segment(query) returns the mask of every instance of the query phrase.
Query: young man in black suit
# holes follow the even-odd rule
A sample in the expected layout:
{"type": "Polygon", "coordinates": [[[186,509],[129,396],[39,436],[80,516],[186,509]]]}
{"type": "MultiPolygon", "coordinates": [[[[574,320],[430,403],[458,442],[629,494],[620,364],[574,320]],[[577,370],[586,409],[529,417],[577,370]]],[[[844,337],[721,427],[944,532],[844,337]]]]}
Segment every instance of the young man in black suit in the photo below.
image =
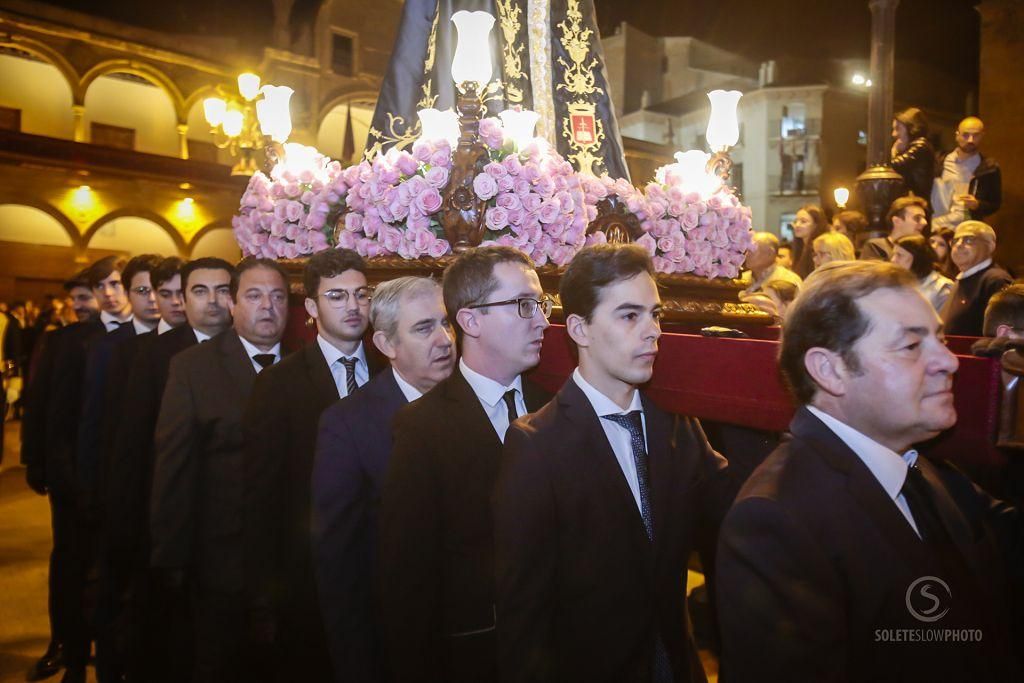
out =
{"type": "Polygon", "coordinates": [[[378,358],[364,348],[371,292],[367,282],[365,261],[354,250],[334,249],[311,255],[304,269],[305,309],[316,323],[317,340],[260,375],[255,385],[243,418],[245,445],[243,453],[245,557],[249,618],[255,632],[269,644],[275,645],[279,680],[327,680],[332,674],[312,569],[309,522],[311,474],[319,419],[324,409],[364,384],[381,367],[378,358]]]}
{"type": "Polygon", "coordinates": [[[190,662],[191,639],[186,613],[180,600],[160,591],[160,586],[150,580],[149,567],[150,548],[148,528],[149,501],[152,482],[154,432],[171,359],[180,352],[218,335],[231,325],[230,302],[234,267],[223,259],[208,257],[194,260],[182,265],[179,274],[157,285],[157,297],[163,320],[176,320],[176,298],[182,297],[186,322],[152,338],[142,353],[137,353],[121,392],[122,396],[106,478],[105,525],[105,550],[113,562],[130,565],[133,572],[125,609],[132,633],[127,645],[127,679],[158,683],[184,680],[191,675],[190,662]],[[160,303],[170,299],[170,306],[160,303]]]}
{"type": "Polygon", "coordinates": [[[502,444],[510,422],[542,405],[545,397],[520,375],[537,364],[551,307],[529,258],[515,248],[480,247],[461,254],[447,269],[442,283],[446,308],[458,325],[462,356],[457,369],[424,396],[398,412],[394,428],[394,447],[385,480],[381,507],[380,566],[386,657],[397,681],[483,682],[496,680],[495,611],[493,526],[490,501],[496,479],[502,444]]]}
{"type": "Polygon", "coordinates": [[[155,434],[155,463],[150,507],[151,563],[170,588],[188,589],[194,624],[194,682],[223,682],[250,679],[255,653],[247,646],[244,596],[245,578],[243,542],[242,415],[258,373],[281,359],[280,340],[286,324],[288,292],[287,275],[275,260],[248,258],[239,263],[232,287],[233,327],[208,342],[182,352],[172,359],[155,434]]]}
{"type": "Polygon", "coordinates": [[[503,681],[704,681],[705,677],[686,622],[687,562],[699,538],[712,537],[734,491],[728,479],[725,460],[711,449],[697,420],[671,417],[648,400],[638,388],[650,379],[658,349],[662,306],[649,256],[637,245],[602,245],[581,250],[564,273],[559,287],[568,332],[579,353],[579,366],[554,399],[540,410],[514,423],[506,439],[494,505],[498,596],[499,679],[503,681]]]}
{"type": "Polygon", "coordinates": [[[454,335],[446,313],[439,284],[428,278],[407,276],[377,285],[369,311],[375,347],[391,361],[391,368],[380,373],[363,388],[328,408],[321,417],[312,480],[312,527],[314,562],[321,608],[336,682],[355,681],[371,682],[388,680],[382,651],[377,598],[377,530],[381,487],[392,446],[392,422],[398,409],[421,396],[450,375],[455,363],[454,335]]]}
{"type": "Polygon", "coordinates": [[[829,264],[809,278],[789,311],[781,343],[779,367],[800,407],[790,426],[791,436],[753,472],[726,518],[720,535],[717,570],[724,681],[929,681],[1022,680],[1009,640],[1006,616],[1009,586],[1021,586],[1021,525],[1017,511],[989,497],[948,464],[923,458],[912,448],[954,425],[956,418],[952,388],[958,360],[944,345],[942,325],[932,307],[917,290],[914,275],[891,264],[866,261],[829,264]]]}

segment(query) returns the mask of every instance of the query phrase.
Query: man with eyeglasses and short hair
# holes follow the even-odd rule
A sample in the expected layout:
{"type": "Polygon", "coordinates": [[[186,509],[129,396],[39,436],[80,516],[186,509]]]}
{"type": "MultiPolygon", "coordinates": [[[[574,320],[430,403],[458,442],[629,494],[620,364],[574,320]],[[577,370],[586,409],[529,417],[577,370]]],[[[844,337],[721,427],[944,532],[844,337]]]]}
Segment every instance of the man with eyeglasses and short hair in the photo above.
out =
{"type": "Polygon", "coordinates": [[[317,340],[259,375],[243,417],[244,534],[248,616],[252,632],[266,644],[276,646],[279,680],[329,680],[332,675],[311,562],[310,515],[311,476],[319,419],[325,409],[367,382],[382,366],[377,356],[366,351],[363,339],[367,329],[371,295],[364,259],[349,248],[320,251],[309,258],[304,272],[305,310],[316,324],[317,340]]]}
{"type": "Polygon", "coordinates": [[[993,262],[993,256],[996,246],[996,233],[992,227],[980,221],[970,220],[959,223],[954,234],[951,257],[960,272],[941,315],[947,335],[982,336],[985,310],[992,296],[1012,283],[1012,278],[1007,271],[993,262]]]}
{"type": "Polygon", "coordinates": [[[495,625],[494,541],[491,502],[505,433],[513,420],[537,409],[549,398],[521,375],[537,365],[551,308],[530,258],[512,247],[488,246],[463,252],[445,271],[442,291],[449,318],[455,320],[462,354],[457,370],[427,393],[398,412],[394,425],[394,445],[383,487],[380,535],[380,568],[385,652],[394,680],[485,683],[497,679],[495,625]]]}

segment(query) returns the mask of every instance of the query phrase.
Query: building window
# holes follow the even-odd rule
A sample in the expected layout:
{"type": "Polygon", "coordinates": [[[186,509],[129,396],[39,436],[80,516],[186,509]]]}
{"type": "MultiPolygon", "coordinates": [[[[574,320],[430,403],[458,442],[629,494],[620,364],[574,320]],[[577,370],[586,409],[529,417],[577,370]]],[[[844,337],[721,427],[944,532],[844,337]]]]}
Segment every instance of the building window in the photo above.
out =
{"type": "Polygon", "coordinates": [[[0,106],[0,130],[19,132],[21,131],[21,109],[0,106]]]}
{"type": "Polygon", "coordinates": [[[91,135],[90,140],[92,144],[121,149],[134,150],[135,146],[135,130],[130,128],[120,127],[101,123],[91,122],[91,135]]]}
{"type": "Polygon", "coordinates": [[[782,138],[799,136],[807,134],[806,113],[806,105],[803,103],[792,103],[783,107],[782,112],[780,135],[782,138]]]}
{"type": "Polygon", "coordinates": [[[354,60],[355,56],[354,47],[354,40],[351,36],[334,33],[332,40],[332,44],[331,67],[333,72],[339,75],[353,76],[355,71],[354,60]]]}

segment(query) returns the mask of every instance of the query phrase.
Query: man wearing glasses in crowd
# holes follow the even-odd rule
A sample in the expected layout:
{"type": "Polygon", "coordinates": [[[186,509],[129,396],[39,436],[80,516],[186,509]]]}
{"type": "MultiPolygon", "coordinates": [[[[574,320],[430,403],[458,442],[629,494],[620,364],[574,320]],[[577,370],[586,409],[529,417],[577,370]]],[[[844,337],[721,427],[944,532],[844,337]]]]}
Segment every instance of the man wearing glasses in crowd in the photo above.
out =
{"type": "Polygon", "coordinates": [[[947,335],[983,336],[983,322],[985,310],[992,296],[1012,283],[1012,278],[1007,271],[994,263],[993,256],[996,246],[996,233],[992,227],[982,221],[970,220],[959,224],[955,231],[951,255],[952,260],[959,270],[954,287],[941,314],[947,335]]]}
{"type": "Polygon", "coordinates": [[[245,560],[250,624],[259,639],[277,646],[280,680],[330,680],[331,668],[318,604],[310,552],[310,516],[311,476],[319,419],[325,409],[366,383],[381,365],[377,357],[366,352],[363,341],[368,324],[371,291],[368,286],[363,258],[350,249],[320,251],[309,259],[304,272],[305,306],[317,329],[317,340],[262,372],[257,379],[243,419],[245,446],[243,455],[245,560]]]}
{"type": "Polygon", "coordinates": [[[456,321],[462,356],[457,369],[421,398],[401,409],[394,420],[394,446],[383,488],[380,535],[380,563],[384,632],[387,657],[395,680],[487,683],[496,679],[494,548],[491,500],[505,434],[512,420],[539,408],[548,398],[520,375],[537,364],[552,302],[544,295],[532,263],[526,255],[511,247],[493,246],[474,249],[459,256],[443,275],[443,297],[450,318],[456,321]]]}

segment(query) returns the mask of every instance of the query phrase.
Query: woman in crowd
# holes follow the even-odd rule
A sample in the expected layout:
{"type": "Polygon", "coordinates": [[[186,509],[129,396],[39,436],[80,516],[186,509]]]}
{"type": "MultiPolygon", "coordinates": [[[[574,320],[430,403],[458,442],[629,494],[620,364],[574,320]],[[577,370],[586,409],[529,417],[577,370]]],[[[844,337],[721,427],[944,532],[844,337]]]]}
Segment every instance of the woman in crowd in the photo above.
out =
{"type": "Polygon", "coordinates": [[[815,239],[829,231],[829,225],[822,209],[815,205],[806,205],[798,210],[792,225],[794,234],[794,271],[802,278],[806,278],[815,268],[813,257],[813,243],[815,239]]]}
{"type": "Polygon", "coordinates": [[[940,228],[929,237],[929,243],[936,255],[936,269],[944,276],[951,279],[956,277],[957,273],[957,268],[953,263],[951,257],[954,232],[950,227],[940,228]]]}
{"type": "Polygon", "coordinates": [[[912,272],[918,279],[918,286],[923,295],[928,299],[937,312],[941,311],[949,296],[953,285],[952,281],[938,272],[935,268],[936,262],[936,255],[929,243],[923,236],[915,235],[901,238],[895,243],[891,262],[912,272]]]}
{"type": "Polygon", "coordinates": [[[865,215],[859,211],[851,210],[846,210],[835,214],[832,221],[832,230],[847,237],[852,243],[856,244],[856,239],[857,235],[865,231],[867,227],[867,220],[865,215]]]}
{"type": "Polygon", "coordinates": [[[814,239],[812,246],[812,256],[815,269],[825,264],[836,261],[851,261],[856,259],[853,243],[845,236],[838,232],[828,232],[814,239]]]}
{"type": "Polygon", "coordinates": [[[912,107],[897,113],[894,117],[892,128],[893,145],[891,151],[891,166],[903,177],[908,190],[929,203],[931,196],[931,190],[935,169],[935,152],[927,138],[928,132],[927,120],[920,109],[912,107]]]}

